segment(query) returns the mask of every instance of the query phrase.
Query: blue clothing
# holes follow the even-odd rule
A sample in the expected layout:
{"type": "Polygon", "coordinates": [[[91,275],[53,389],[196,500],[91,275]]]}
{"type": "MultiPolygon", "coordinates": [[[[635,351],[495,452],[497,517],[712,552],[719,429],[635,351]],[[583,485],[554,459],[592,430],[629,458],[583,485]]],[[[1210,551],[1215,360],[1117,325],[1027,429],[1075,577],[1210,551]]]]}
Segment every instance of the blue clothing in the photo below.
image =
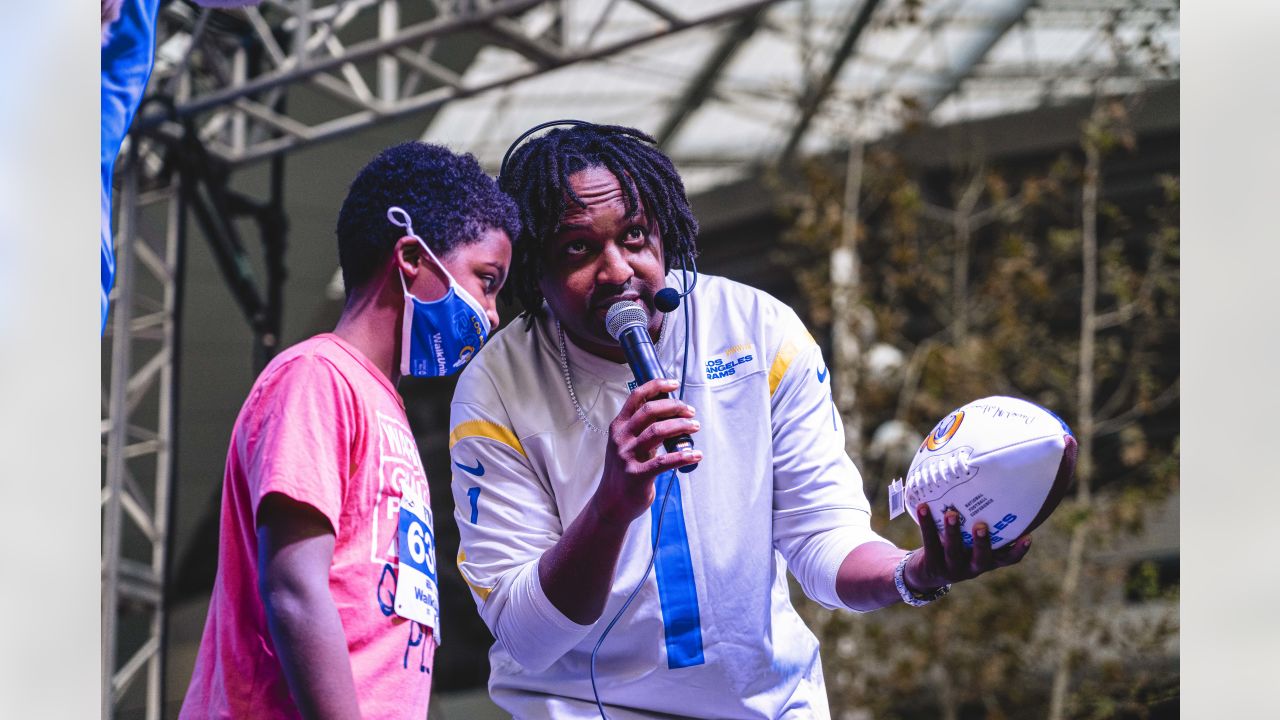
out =
{"type": "Polygon", "coordinates": [[[102,329],[105,330],[109,295],[115,275],[115,261],[111,228],[111,196],[113,166],[134,115],[140,104],[151,73],[154,59],[156,23],[159,0],[124,0],[119,19],[109,27],[110,38],[101,51],[101,177],[102,181],[101,268],[102,293],[101,297],[102,329]]]}
{"type": "MultiPolygon", "coordinates": [[[[663,368],[687,368],[686,395],[704,429],[693,437],[705,457],[693,473],[660,475],[653,505],[629,525],[600,622],[579,626],[547,599],[538,571],[539,561],[588,506],[603,474],[608,438],[604,433],[628,397],[633,374],[628,365],[598,357],[561,337],[546,307],[528,331],[519,322],[497,332],[461,374],[452,400],[450,441],[456,520],[460,534],[459,569],[496,641],[490,653],[490,692],[497,705],[521,720],[590,720],[599,716],[590,681],[591,655],[604,629],[640,581],[655,554],[654,571],[598,652],[595,676],[609,716],[615,720],[681,718],[813,720],[830,717],[816,639],[795,611],[785,575],[790,571],[810,598],[829,608],[843,607],[836,588],[838,569],[851,550],[866,542],[884,542],[873,530],[859,472],[845,452],[845,432],[832,402],[828,371],[819,347],[790,308],[759,290],[703,273],[685,312],[670,313],[654,349],[663,368]]],[[[679,287],[675,275],[668,275],[667,287],[679,287]]]]}

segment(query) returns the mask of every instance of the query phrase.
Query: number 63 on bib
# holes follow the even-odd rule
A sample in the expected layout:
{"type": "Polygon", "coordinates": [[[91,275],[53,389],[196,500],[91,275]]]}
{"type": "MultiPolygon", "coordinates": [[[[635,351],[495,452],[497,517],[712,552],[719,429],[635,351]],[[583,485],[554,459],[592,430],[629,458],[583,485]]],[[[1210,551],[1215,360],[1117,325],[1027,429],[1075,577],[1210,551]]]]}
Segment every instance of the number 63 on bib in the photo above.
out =
{"type": "Polygon", "coordinates": [[[410,486],[406,484],[400,504],[398,528],[398,548],[399,568],[396,587],[395,611],[400,616],[431,627],[438,647],[440,643],[439,611],[433,519],[430,509],[410,486]]]}

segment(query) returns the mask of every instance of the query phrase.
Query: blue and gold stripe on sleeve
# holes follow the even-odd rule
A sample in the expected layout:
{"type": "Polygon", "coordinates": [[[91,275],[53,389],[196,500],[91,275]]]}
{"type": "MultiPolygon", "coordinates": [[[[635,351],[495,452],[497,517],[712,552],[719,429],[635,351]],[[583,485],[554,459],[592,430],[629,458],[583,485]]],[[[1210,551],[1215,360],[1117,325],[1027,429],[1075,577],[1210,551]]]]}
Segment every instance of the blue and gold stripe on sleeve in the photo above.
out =
{"type": "Polygon", "coordinates": [[[807,331],[803,331],[784,341],[771,365],[768,378],[771,397],[775,394],[790,365],[801,352],[817,343],[807,331]]]}
{"type": "Polygon", "coordinates": [[[519,440],[511,429],[491,421],[480,419],[461,421],[451,432],[449,438],[449,448],[451,449],[461,440],[472,437],[481,437],[491,439],[509,447],[527,458],[527,454],[519,440]]]}

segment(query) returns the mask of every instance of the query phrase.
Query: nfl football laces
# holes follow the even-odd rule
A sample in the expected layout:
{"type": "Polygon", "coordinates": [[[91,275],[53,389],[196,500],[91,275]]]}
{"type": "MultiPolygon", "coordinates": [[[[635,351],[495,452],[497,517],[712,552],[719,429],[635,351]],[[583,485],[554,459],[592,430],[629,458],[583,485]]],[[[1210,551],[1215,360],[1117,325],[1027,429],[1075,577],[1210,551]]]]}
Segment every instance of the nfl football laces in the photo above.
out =
{"type": "MultiPolygon", "coordinates": [[[[940,499],[954,486],[971,479],[978,470],[970,465],[968,461],[973,449],[964,447],[946,455],[934,457],[917,467],[914,472],[908,474],[905,484],[905,494],[913,513],[918,505],[925,502],[940,499]]],[[[939,517],[935,522],[942,522],[939,517]]]]}

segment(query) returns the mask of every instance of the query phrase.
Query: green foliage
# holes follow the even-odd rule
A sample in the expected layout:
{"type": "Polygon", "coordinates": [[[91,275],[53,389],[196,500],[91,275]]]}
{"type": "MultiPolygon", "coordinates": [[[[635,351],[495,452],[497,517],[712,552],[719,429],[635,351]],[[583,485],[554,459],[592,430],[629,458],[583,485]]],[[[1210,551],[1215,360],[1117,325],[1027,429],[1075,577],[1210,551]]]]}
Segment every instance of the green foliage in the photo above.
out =
{"type": "MultiPolygon", "coordinates": [[[[800,599],[801,611],[820,638],[834,717],[1018,718],[1044,716],[1059,643],[1051,631],[1064,603],[1063,584],[1072,532],[1078,527],[1089,537],[1078,592],[1068,601],[1080,618],[1078,644],[1069,648],[1071,692],[1067,716],[1082,718],[1145,717],[1148,708],[1177,696],[1177,588],[1163,588],[1150,562],[1126,579],[1125,549],[1143,528],[1148,511],[1176,492],[1179,474],[1177,425],[1179,260],[1177,176],[1153,177],[1161,193],[1143,208],[1108,198],[1104,181],[1098,211],[1098,295],[1092,415],[1093,495],[1066,502],[1036,534],[1034,550],[1019,566],[958,587],[945,601],[923,609],[896,607],[867,615],[828,612],[800,599]],[[1145,602],[1126,605],[1125,594],[1145,602]]],[[[897,348],[908,360],[890,374],[859,374],[857,397],[865,436],[853,439],[865,448],[878,427],[896,419],[923,433],[954,407],[991,393],[1023,396],[1052,409],[1074,426],[1080,416],[1082,245],[1081,196],[1088,178],[1080,154],[1066,151],[1033,170],[1010,171],[978,164],[953,169],[947,178],[911,167],[889,149],[867,148],[856,232],[861,278],[852,304],[871,319],[871,340],[897,348]],[[979,195],[968,216],[957,215],[961,195],[975,182],[979,195]],[[961,295],[955,271],[961,259],[968,270],[961,295]],[[956,229],[966,221],[976,225],[965,241],[956,229]]],[[[814,336],[828,332],[833,323],[829,255],[843,229],[845,174],[817,162],[805,166],[802,190],[789,196],[785,209],[790,222],[777,257],[792,269],[806,300],[814,336]]],[[[919,545],[918,529],[909,520],[885,521],[882,487],[905,472],[909,457],[864,452],[861,468],[878,531],[904,548],[919,545]]],[[[1080,132],[1082,145],[1107,161],[1140,151],[1122,103],[1106,102],[1080,132]]]]}

